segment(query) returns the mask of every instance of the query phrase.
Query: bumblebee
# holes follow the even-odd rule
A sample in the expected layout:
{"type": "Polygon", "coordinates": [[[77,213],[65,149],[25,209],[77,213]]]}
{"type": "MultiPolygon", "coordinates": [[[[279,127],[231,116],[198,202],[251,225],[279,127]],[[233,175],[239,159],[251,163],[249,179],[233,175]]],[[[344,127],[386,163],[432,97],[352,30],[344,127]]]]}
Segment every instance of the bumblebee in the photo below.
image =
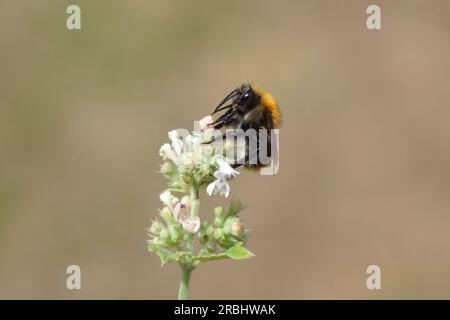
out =
{"type": "MultiPolygon", "coordinates": [[[[278,161],[276,140],[273,139],[272,130],[280,127],[281,121],[281,111],[278,104],[272,95],[255,85],[244,84],[229,93],[217,106],[211,114],[212,115],[225,110],[227,111],[209,125],[215,129],[221,129],[222,127],[241,130],[234,130],[245,134],[245,155],[244,159],[236,159],[232,166],[236,168],[242,165],[248,169],[259,169],[268,165],[267,159],[278,161]],[[266,150],[265,156],[261,156],[261,148],[266,150]],[[250,130],[255,133],[253,136],[247,134],[250,130]],[[250,148],[251,145],[256,146],[256,148],[250,148]],[[263,138],[262,133],[266,133],[263,138]]],[[[223,134],[222,139],[238,136],[232,132],[223,134]]]]}

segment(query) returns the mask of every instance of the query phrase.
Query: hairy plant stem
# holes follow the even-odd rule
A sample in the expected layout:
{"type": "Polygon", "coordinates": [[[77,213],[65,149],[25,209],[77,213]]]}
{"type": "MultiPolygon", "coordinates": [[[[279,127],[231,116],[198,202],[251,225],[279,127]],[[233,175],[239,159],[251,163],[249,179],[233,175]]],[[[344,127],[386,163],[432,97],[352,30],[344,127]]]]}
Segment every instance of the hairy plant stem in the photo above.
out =
{"type": "MultiPolygon", "coordinates": [[[[194,268],[192,265],[185,264],[181,264],[182,273],[182,277],[179,289],[178,300],[187,300],[188,296],[189,286],[191,274],[194,268]]],[[[194,217],[199,215],[199,210],[200,202],[198,193],[198,189],[192,186],[190,193],[191,203],[191,207],[190,216],[194,217]]],[[[191,253],[191,256],[194,256],[194,234],[189,234],[186,244],[186,250],[191,253]]]]}
{"type": "Polygon", "coordinates": [[[189,285],[192,269],[184,266],[182,266],[182,277],[179,289],[178,298],[178,300],[186,300],[188,299],[188,295],[189,285]]]}

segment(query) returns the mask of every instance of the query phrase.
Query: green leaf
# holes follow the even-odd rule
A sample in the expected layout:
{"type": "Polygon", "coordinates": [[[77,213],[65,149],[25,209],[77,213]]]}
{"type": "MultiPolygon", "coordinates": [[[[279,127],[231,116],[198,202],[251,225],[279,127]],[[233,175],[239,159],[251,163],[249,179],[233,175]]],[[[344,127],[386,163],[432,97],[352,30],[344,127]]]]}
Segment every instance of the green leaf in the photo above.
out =
{"type": "Polygon", "coordinates": [[[253,256],[254,256],[254,254],[248,250],[248,249],[242,246],[242,243],[237,243],[225,252],[226,256],[227,256],[232,259],[237,260],[242,260],[247,259],[253,256]]]}
{"type": "Polygon", "coordinates": [[[205,254],[199,255],[194,257],[194,265],[196,266],[202,262],[205,262],[219,260],[226,259],[229,257],[225,254],[227,253],[220,253],[218,254],[205,254]]]}

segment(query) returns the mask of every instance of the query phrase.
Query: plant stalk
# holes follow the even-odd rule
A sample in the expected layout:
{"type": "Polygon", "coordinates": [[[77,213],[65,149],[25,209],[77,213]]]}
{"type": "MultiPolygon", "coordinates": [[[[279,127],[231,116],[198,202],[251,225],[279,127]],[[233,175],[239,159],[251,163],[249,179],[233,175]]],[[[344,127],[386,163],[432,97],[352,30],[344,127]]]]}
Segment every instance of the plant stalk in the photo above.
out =
{"type": "Polygon", "coordinates": [[[189,285],[192,269],[184,266],[182,266],[182,277],[179,289],[178,298],[178,300],[187,300],[188,298],[189,285]]]}

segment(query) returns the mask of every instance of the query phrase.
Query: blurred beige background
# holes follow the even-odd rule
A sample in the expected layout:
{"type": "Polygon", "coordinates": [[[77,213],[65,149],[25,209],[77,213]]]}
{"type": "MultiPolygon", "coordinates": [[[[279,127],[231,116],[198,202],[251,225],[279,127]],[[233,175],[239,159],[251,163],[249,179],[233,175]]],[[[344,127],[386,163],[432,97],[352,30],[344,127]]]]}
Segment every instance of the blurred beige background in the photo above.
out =
{"type": "MultiPolygon", "coordinates": [[[[118,298],[157,299],[176,298],[180,274],[177,264],[161,267],[157,256],[146,251],[147,228],[161,206],[158,196],[166,183],[159,170],[159,146],[167,140],[167,131],[174,128],[192,128],[194,120],[208,113],[225,94],[244,81],[255,82],[275,94],[286,117],[281,132],[279,173],[275,178],[244,173],[232,184],[232,193],[247,205],[241,217],[252,231],[249,245],[257,257],[243,262],[227,261],[204,264],[192,276],[191,299],[279,299],[450,298],[450,89],[450,1],[432,1],[262,1],[93,1],[25,0],[0,2],[0,298],[118,298]],[[82,31],[68,31],[65,26],[67,5],[77,3],[82,9],[82,31]],[[366,288],[366,267],[372,263],[382,266],[382,290],[374,292],[366,288]],[[366,30],[366,7],[374,2],[382,8],[382,31],[366,30]],[[69,264],[79,264],[82,270],[82,291],[66,290],[66,269],[69,264]]],[[[221,197],[207,198],[203,195],[201,217],[210,217],[212,208],[224,201],[221,197]]]]}

